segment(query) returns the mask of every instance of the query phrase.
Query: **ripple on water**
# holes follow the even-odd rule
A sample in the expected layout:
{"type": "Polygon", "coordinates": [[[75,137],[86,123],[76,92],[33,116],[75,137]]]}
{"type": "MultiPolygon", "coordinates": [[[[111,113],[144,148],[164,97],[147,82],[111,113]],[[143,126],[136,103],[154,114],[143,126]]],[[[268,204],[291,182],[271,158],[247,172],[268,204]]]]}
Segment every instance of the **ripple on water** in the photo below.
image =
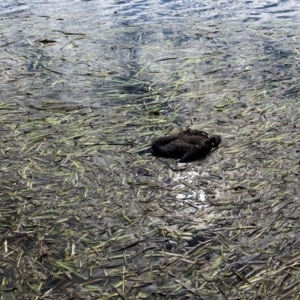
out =
{"type": "Polygon", "coordinates": [[[76,13],[76,21],[83,17],[92,18],[111,24],[117,21],[115,25],[120,24],[126,21],[126,24],[142,23],[158,23],[172,21],[178,22],[182,19],[197,17],[202,17],[209,20],[234,18],[243,21],[250,21],[255,22],[272,18],[290,18],[297,17],[300,6],[300,2],[288,1],[262,1],[258,0],[250,1],[212,1],[208,0],[202,1],[189,1],[183,0],[179,1],[159,0],[150,0],[116,1],[110,0],[104,1],[62,0],[45,1],[35,0],[25,0],[21,2],[17,0],[12,0],[0,5],[0,15],[17,14],[26,11],[31,11],[36,14],[52,16],[58,15],[68,17],[76,13]],[[252,14],[256,14],[255,18],[252,14]]]}
{"type": "Polygon", "coordinates": [[[0,15],[2,16],[15,14],[19,14],[21,13],[30,11],[30,6],[27,5],[23,3],[21,3],[17,1],[9,1],[5,3],[0,3],[0,15]]]}

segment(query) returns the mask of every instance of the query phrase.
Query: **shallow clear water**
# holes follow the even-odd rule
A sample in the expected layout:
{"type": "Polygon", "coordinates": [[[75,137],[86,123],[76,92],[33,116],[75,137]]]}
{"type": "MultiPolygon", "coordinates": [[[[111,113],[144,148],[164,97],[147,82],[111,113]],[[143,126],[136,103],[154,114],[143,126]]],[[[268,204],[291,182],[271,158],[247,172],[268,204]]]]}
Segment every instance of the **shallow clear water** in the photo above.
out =
{"type": "MultiPolygon", "coordinates": [[[[272,240],[269,250],[263,251],[268,271],[272,262],[275,271],[262,276],[260,265],[249,268],[247,281],[238,281],[247,298],[251,289],[254,298],[265,290],[269,296],[269,289],[257,284],[252,272],[255,268],[260,281],[273,283],[296,279],[290,286],[298,286],[297,275],[291,276],[291,267],[282,268],[282,261],[293,262],[300,249],[290,254],[290,247],[298,233],[294,221],[299,219],[297,211],[299,172],[297,168],[299,138],[300,44],[299,1],[125,1],[8,0],[0,2],[0,101],[2,144],[2,186],[5,202],[17,201],[18,208],[8,211],[6,220],[17,220],[19,226],[3,224],[5,234],[11,228],[23,253],[25,248],[16,228],[23,228],[34,250],[42,239],[38,234],[35,241],[27,232],[43,230],[42,236],[49,233],[53,240],[64,239],[67,244],[76,239],[77,251],[88,253],[94,243],[108,241],[107,249],[117,247],[124,258],[128,253],[122,239],[132,235],[129,248],[136,246],[137,253],[146,253],[146,257],[134,256],[131,262],[134,272],[140,274],[140,265],[150,264],[143,279],[155,278],[147,292],[164,291],[168,284],[174,290],[173,277],[162,283],[160,271],[153,277],[152,266],[165,264],[166,255],[160,258],[144,252],[148,237],[154,237],[152,228],[157,228],[158,237],[170,238],[179,254],[184,243],[180,233],[183,229],[190,237],[208,227],[216,229],[213,243],[205,251],[214,255],[213,272],[207,271],[204,278],[210,278],[224,259],[223,246],[231,261],[246,257],[247,264],[251,253],[255,253],[268,227],[272,240]],[[211,133],[220,134],[223,139],[221,147],[205,160],[178,169],[175,161],[161,162],[153,159],[149,152],[149,143],[157,136],[170,133],[170,128],[180,129],[191,125],[211,133]],[[45,218],[39,216],[39,211],[26,219],[11,216],[28,202],[44,208],[45,218]],[[61,237],[62,227],[57,232],[50,229],[64,223],[76,229],[61,237]],[[285,238],[272,243],[281,228],[296,232],[284,232],[285,238]],[[51,214],[62,209],[59,222],[51,214]],[[179,237],[172,237],[169,233],[178,229],[179,237]],[[235,243],[233,247],[226,247],[226,240],[235,243]],[[45,223],[45,229],[39,227],[38,219],[45,223]],[[218,241],[221,230],[225,243],[218,241]],[[142,243],[134,238],[146,236],[142,243]],[[171,231],[163,233],[162,229],[170,227],[171,231]],[[286,256],[273,256],[284,251],[286,256]],[[230,256],[237,250],[236,258],[230,256]],[[210,214],[206,209],[209,203],[210,214]]],[[[92,270],[92,276],[106,278],[106,265],[98,264],[100,254],[93,251],[96,260],[87,257],[85,270],[92,270]]],[[[69,286],[84,286],[71,278],[68,269],[56,273],[59,282],[64,281],[63,272],[69,286]]],[[[52,290],[53,268],[45,266],[50,283],[46,290],[53,299],[51,293],[61,288],[60,283],[52,290]]],[[[172,271],[180,279],[190,275],[179,261],[172,271]]],[[[101,283],[102,298],[111,282],[116,286],[114,276],[106,286],[101,283]]],[[[215,276],[216,284],[205,287],[210,293],[223,279],[215,276]]],[[[203,259],[190,251],[192,264],[203,259]]],[[[124,282],[124,267],[118,263],[120,278],[124,282]]],[[[226,293],[231,297],[232,280],[225,271],[230,288],[226,293]]],[[[5,270],[2,275],[11,274],[11,282],[15,282],[15,273],[5,270]]],[[[15,270],[14,261],[20,266],[20,256],[10,260],[15,270]]],[[[280,284],[274,295],[278,296],[284,290],[280,284]]],[[[84,264],[75,257],[81,269],[84,264]]],[[[20,291],[13,286],[10,290],[20,291]]]]}
{"type": "MultiPolygon", "coordinates": [[[[213,86],[224,85],[225,77],[232,76],[245,68],[250,68],[254,73],[246,78],[240,78],[239,85],[246,86],[260,84],[266,74],[258,74],[253,71],[265,67],[272,68],[272,72],[279,72],[283,69],[277,58],[296,56],[299,30],[298,14],[300,10],[300,1],[137,1],[30,1],[13,1],[0,1],[1,50],[0,55],[3,66],[2,82],[1,89],[6,96],[14,94],[14,90],[23,91],[64,100],[86,101],[101,104],[124,102],[124,94],[142,95],[149,87],[159,89],[165,98],[178,84],[183,89],[197,93],[195,84],[211,78],[216,81],[213,86]],[[125,85],[132,78],[136,81],[125,85]],[[224,70],[215,73],[217,67],[224,70]],[[34,79],[28,76],[28,71],[34,79]]],[[[205,84],[201,84],[204,90],[208,88],[205,84]]]]}

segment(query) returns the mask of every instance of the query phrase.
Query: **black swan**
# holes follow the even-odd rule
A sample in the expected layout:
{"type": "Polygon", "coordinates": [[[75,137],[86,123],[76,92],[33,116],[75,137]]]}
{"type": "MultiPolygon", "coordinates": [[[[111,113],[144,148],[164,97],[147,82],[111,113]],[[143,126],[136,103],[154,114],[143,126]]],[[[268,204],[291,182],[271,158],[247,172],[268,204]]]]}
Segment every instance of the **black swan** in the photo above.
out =
{"type": "Polygon", "coordinates": [[[179,163],[184,163],[194,161],[206,157],[212,149],[218,147],[222,140],[220,135],[213,135],[209,137],[206,132],[189,129],[176,135],[161,137],[153,141],[151,145],[153,155],[155,156],[167,158],[174,158],[179,159],[179,163]]]}

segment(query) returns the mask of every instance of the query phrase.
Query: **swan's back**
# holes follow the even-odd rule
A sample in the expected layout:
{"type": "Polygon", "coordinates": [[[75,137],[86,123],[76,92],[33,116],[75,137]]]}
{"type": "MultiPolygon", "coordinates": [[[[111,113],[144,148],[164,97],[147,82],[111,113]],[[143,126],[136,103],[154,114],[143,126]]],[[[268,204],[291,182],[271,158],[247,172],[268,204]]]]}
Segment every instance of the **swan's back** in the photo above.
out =
{"type": "Polygon", "coordinates": [[[210,152],[213,147],[217,147],[221,141],[221,136],[213,136],[209,138],[207,133],[202,131],[190,130],[185,131],[176,135],[161,137],[155,140],[151,145],[153,154],[155,156],[180,159],[179,162],[188,162],[196,160],[203,158],[210,152]]]}

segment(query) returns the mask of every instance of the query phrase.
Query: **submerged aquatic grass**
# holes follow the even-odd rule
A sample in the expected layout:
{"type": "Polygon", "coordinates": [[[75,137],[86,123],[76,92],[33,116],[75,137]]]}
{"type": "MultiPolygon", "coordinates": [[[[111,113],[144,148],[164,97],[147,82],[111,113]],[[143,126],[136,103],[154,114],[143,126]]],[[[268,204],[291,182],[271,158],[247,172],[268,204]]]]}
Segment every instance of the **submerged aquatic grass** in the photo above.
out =
{"type": "MultiPolygon", "coordinates": [[[[214,24],[213,28],[195,23],[186,34],[182,28],[158,41],[149,31],[138,38],[121,32],[109,32],[107,38],[122,43],[112,49],[103,42],[101,56],[97,51],[99,36],[71,35],[65,32],[56,33],[56,43],[41,43],[33,40],[22,49],[8,44],[8,55],[18,66],[18,71],[8,63],[2,62],[10,70],[1,80],[2,97],[0,105],[1,155],[0,243],[1,299],[150,299],[291,299],[299,294],[298,192],[299,180],[299,72],[294,62],[297,58],[296,43],[288,37],[291,27],[273,27],[263,30],[245,25],[242,36],[236,24],[214,24]],[[154,138],[189,126],[222,136],[224,142],[204,161],[180,166],[173,160],[153,159],[148,146],[154,138]]],[[[129,27],[131,33],[137,29],[129,27]]]]}

